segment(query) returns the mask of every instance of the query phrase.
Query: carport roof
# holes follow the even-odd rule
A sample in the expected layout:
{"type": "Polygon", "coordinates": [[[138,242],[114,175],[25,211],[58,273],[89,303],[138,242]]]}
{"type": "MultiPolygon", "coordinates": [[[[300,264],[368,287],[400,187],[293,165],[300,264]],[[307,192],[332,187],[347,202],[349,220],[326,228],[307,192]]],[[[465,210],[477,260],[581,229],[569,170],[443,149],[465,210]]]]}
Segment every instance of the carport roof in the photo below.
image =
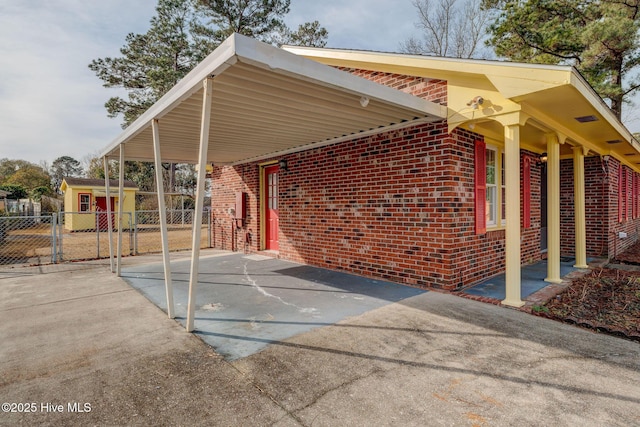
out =
{"type": "Polygon", "coordinates": [[[125,157],[131,160],[154,161],[151,122],[158,119],[162,160],[180,163],[195,163],[198,159],[202,110],[203,81],[209,78],[213,79],[213,93],[207,161],[219,164],[234,163],[260,158],[299,147],[305,147],[414,120],[439,121],[446,117],[446,108],[436,104],[243,36],[235,34],[230,37],[102,151],[101,156],[118,157],[120,144],[125,144],[125,157]]]}

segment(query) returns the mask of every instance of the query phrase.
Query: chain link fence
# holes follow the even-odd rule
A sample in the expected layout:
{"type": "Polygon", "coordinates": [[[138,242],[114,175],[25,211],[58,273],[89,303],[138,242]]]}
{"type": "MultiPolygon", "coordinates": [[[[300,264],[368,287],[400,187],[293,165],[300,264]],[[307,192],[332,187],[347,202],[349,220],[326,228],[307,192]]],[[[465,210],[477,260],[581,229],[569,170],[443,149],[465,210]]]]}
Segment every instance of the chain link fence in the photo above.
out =
{"type": "MultiPolygon", "coordinates": [[[[0,265],[37,265],[67,261],[105,258],[109,256],[109,235],[108,230],[109,218],[107,212],[61,212],[48,215],[30,216],[8,216],[0,217],[0,265]]],[[[122,228],[122,255],[132,255],[162,252],[162,246],[159,216],[159,211],[124,212],[121,222],[122,228]]],[[[191,249],[193,228],[194,210],[169,210],[167,214],[168,242],[170,251],[186,250],[191,249]]],[[[200,248],[212,247],[211,236],[211,216],[208,210],[203,213],[200,248]]],[[[113,248],[115,253],[119,226],[116,213],[111,213],[113,232],[113,248]]]]}

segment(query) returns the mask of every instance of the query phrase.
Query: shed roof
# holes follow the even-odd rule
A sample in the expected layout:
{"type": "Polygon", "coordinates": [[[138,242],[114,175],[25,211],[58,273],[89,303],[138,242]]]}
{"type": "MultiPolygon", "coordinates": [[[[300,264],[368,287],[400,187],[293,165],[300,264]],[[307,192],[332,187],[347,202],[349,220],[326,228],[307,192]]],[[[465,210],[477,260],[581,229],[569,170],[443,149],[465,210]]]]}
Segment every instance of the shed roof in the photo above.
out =
{"type": "Polygon", "coordinates": [[[100,155],[112,158],[118,156],[120,144],[125,144],[125,159],[152,161],[154,154],[151,122],[156,118],[159,122],[159,138],[163,161],[194,163],[198,160],[200,129],[202,110],[203,80],[213,78],[213,97],[208,145],[208,162],[231,163],[254,159],[297,147],[306,146],[414,120],[441,121],[446,117],[446,108],[439,105],[347,73],[238,34],[233,34],[174,87],[116,138],[100,155]]]}
{"type": "MultiPolygon", "coordinates": [[[[105,188],[105,180],[103,179],[82,178],[70,177],[63,178],[63,183],[60,187],[64,190],[63,186],[68,186],[73,187],[80,186],[84,187],[105,188]]],[[[138,187],[134,182],[126,179],[123,183],[123,188],[130,188],[137,189],[138,187]]],[[[116,179],[110,179],[109,184],[111,187],[116,188],[119,186],[119,181],[116,179]]]]}

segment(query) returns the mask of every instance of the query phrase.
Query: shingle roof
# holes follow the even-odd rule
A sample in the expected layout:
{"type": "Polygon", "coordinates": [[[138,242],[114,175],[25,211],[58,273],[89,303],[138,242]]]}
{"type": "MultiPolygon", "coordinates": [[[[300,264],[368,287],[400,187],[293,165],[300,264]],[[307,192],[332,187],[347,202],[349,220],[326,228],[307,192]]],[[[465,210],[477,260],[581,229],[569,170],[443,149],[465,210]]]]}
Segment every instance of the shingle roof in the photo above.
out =
{"type": "MultiPolygon", "coordinates": [[[[65,177],[64,179],[68,186],[85,186],[98,187],[105,188],[105,180],[103,179],[82,178],[70,177],[65,177]]],[[[139,188],[134,182],[126,179],[123,183],[123,188],[139,188]]],[[[115,179],[110,179],[108,184],[112,187],[119,187],[119,181],[115,179]]]]}

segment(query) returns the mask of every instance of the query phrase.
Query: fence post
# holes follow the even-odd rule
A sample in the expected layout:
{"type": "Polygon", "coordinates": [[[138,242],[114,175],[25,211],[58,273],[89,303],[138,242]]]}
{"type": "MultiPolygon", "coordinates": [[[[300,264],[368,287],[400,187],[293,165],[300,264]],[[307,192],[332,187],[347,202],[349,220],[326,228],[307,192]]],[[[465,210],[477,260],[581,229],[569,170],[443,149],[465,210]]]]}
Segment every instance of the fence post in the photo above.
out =
{"type": "Polygon", "coordinates": [[[133,239],[133,232],[132,225],[133,217],[132,212],[129,212],[129,254],[132,255],[134,254],[133,239]]]}
{"type": "Polygon", "coordinates": [[[207,230],[208,236],[207,240],[208,242],[208,248],[212,248],[212,232],[211,215],[210,211],[205,211],[208,217],[207,224],[207,230]]]}
{"type": "Polygon", "coordinates": [[[52,257],[51,262],[56,264],[57,260],[57,243],[56,238],[57,228],[56,223],[57,215],[56,213],[52,213],[51,217],[51,221],[52,243],[52,250],[51,255],[52,257]]]}
{"type": "Polygon", "coordinates": [[[63,217],[61,212],[59,210],[58,215],[57,221],[58,227],[58,242],[59,246],[58,251],[58,257],[59,261],[64,261],[63,248],[63,217]]]}
{"type": "Polygon", "coordinates": [[[100,259],[100,212],[96,212],[96,226],[97,246],[97,259],[100,259]]]}
{"type": "Polygon", "coordinates": [[[134,211],[134,225],[133,223],[134,231],[134,255],[138,255],[138,211],[134,211]]]}

